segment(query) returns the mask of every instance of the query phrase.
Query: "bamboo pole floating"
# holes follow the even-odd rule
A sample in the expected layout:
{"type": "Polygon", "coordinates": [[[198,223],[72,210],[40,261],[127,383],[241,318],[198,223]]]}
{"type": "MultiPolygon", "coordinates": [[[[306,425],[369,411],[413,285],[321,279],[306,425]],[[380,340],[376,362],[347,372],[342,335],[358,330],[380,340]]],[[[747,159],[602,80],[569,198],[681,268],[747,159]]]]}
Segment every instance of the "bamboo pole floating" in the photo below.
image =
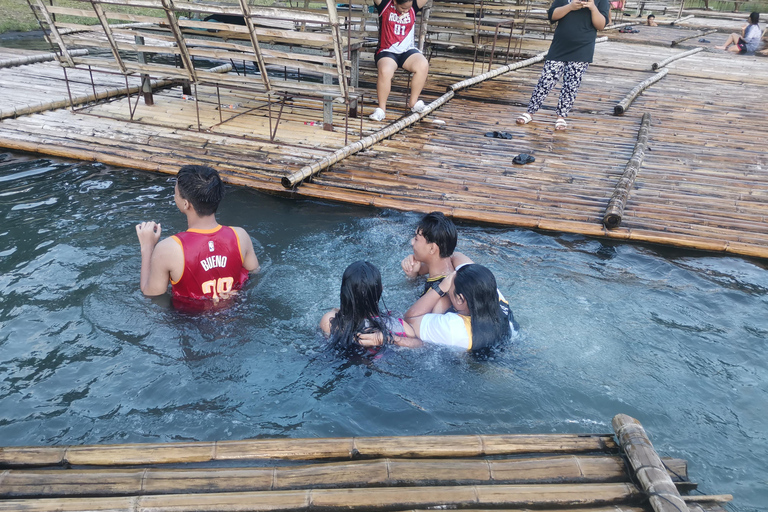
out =
{"type": "MultiPolygon", "coordinates": [[[[25,56],[0,61],[0,69],[43,62],[53,61],[58,59],[59,55],[56,53],[44,53],[46,54],[41,54],[25,56]]],[[[84,49],[79,49],[77,50],[70,50],[70,56],[83,56],[88,54],[90,50],[84,49]]]]}
{"type": "Polygon", "coordinates": [[[550,453],[608,451],[617,447],[611,435],[498,435],[432,436],[428,438],[416,436],[331,438],[303,439],[263,439],[232,441],[69,446],[49,447],[0,447],[0,466],[16,467],[79,464],[85,465],[150,464],[241,460],[280,459],[299,460],[322,459],[350,459],[376,457],[404,457],[413,458],[485,456],[530,453],[550,453]]]}
{"type": "Polygon", "coordinates": [[[601,484],[582,484],[508,485],[370,488],[317,489],[289,491],[278,491],[134,496],[101,498],[75,498],[16,500],[0,500],[0,512],[6,512],[23,510],[27,512],[70,512],[86,510],[90,511],[131,512],[150,510],[154,512],[239,512],[273,510],[326,510],[330,509],[359,510],[369,509],[385,510],[421,507],[439,507],[447,504],[458,507],[478,506],[493,507],[531,507],[620,504],[641,498],[641,492],[635,485],[624,483],[605,483],[601,484]]]}
{"type": "Polygon", "coordinates": [[[717,32],[717,30],[710,30],[692,35],[682,37],[672,41],[671,43],[671,47],[674,47],[684,41],[695,38],[699,38],[713,33],[717,32]]]}
{"type": "Polygon", "coordinates": [[[661,61],[653,63],[651,67],[653,71],[657,71],[659,69],[664,67],[668,64],[672,62],[689,56],[695,54],[704,50],[704,47],[698,47],[693,49],[677,54],[661,61]]]}
{"type": "Polygon", "coordinates": [[[649,496],[649,500],[655,512],[678,512],[687,510],[687,506],[674,485],[642,426],[636,419],[624,414],[618,414],[613,418],[612,423],[616,436],[620,443],[635,474],[643,489],[649,496]]]}
{"type": "MultiPolygon", "coordinates": [[[[51,110],[68,107],[72,105],[81,105],[105,99],[133,94],[141,92],[141,84],[127,88],[123,87],[108,89],[100,91],[95,94],[91,93],[72,97],[72,102],[68,99],[59,99],[43,103],[9,108],[0,111],[0,120],[8,118],[31,114],[51,110]]],[[[178,81],[167,79],[152,81],[152,89],[162,88],[174,85],[178,81]]],[[[211,73],[226,73],[232,70],[232,64],[224,64],[207,70],[211,73]]]]}
{"type": "Polygon", "coordinates": [[[632,22],[628,22],[612,25],[609,26],[604,28],[603,31],[614,30],[625,27],[630,26],[635,26],[640,24],[640,22],[634,21],[632,22]]]}
{"type": "MultiPolygon", "coordinates": [[[[438,459],[403,460],[386,458],[373,460],[286,467],[260,467],[173,469],[151,468],[114,468],[95,470],[6,470],[0,480],[0,499],[23,498],[164,494],[293,490],[312,488],[334,488],[375,486],[404,486],[491,484],[603,483],[629,482],[623,458],[614,456],[568,456],[500,460],[478,459],[442,460],[438,459]]],[[[687,462],[680,459],[665,459],[665,464],[671,476],[682,475],[681,486],[687,483],[687,462]]]]}
{"type": "Polygon", "coordinates": [[[603,223],[607,228],[612,229],[619,227],[630,191],[634,184],[636,177],[644,158],[644,154],[647,144],[649,130],[651,117],[650,113],[644,113],[642,119],[633,153],[626,165],[623,174],[616,185],[615,189],[606,209],[603,218],[603,223]]]}
{"type": "Polygon", "coordinates": [[[650,77],[632,89],[632,91],[614,107],[614,115],[623,115],[629,106],[641,92],[660,80],[669,72],[669,68],[665,68],[652,77],[650,77]]]}

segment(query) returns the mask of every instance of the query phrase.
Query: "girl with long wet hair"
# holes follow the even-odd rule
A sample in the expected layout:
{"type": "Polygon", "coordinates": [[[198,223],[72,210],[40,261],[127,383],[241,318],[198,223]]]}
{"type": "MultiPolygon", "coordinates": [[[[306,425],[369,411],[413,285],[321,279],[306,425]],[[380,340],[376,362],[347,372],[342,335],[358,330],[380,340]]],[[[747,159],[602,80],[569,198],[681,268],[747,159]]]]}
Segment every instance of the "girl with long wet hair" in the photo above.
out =
{"type": "Polygon", "coordinates": [[[413,329],[401,319],[391,317],[386,310],[383,315],[379,306],[383,289],[380,272],[375,266],[366,261],[356,261],[348,266],[342,277],[340,296],[340,307],[325,314],[321,320],[320,327],[326,336],[330,336],[330,343],[335,349],[346,350],[360,346],[358,336],[363,333],[377,333],[383,344],[394,344],[410,346],[417,346],[421,344],[419,340],[415,339],[413,329]]]}
{"type": "MultiPolygon", "coordinates": [[[[482,265],[474,264],[467,264],[461,266],[441,282],[435,284],[406,312],[405,319],[412,327],[417,337],[424,341],[476,351],[490,348],[500,345],[509,340],[517,330],[517,325],[507,301],[498,290],[496,280],[492,272],[482,265]],[[442,312],[440,298],[449,295],[451,306],[449,310],[442,312]]],[[[367,346],[380,345],[384,341],[376,334],[364,334],[359,337],[361,343],[367,346]]]]}

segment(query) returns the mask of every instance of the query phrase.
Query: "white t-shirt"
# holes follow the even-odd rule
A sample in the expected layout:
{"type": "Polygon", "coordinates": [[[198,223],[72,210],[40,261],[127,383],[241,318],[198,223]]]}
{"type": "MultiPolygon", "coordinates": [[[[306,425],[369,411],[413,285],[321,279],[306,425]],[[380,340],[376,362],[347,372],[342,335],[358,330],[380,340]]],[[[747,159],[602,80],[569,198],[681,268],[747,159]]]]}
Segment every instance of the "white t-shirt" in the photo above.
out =
{"type": "MultiPolygon", "coordinates": [[[[471,318],[468,316],[460,315],[456,313],[446,313],[442,314],[427,314],[422,317],[419,333],[422,340],[428,342],[470,350],[471,348],[471,318]]],[[[510,328],[513,335],[516,331],[514,325],[510,321],[510,328]]],[[[500,300],[506,302],[501,292],[497,290],[500,300]]]]}

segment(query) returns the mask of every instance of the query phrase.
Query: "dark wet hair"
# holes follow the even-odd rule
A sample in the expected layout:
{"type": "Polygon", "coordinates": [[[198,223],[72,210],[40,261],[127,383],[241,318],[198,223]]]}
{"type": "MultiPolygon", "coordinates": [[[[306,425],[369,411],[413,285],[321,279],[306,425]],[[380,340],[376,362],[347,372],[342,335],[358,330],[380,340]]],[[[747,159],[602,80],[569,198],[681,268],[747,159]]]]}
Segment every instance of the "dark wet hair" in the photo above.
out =
{"type": "Polygon", "coordinates": [[[383,289],[380,272],[373,264],[361,260],[350,264],[343,273],[340,294],[340,308],[330,323],[330,344],[334,347],[340,349],[349,349],[359,346],[354,338],[357,333],[379,331],[384,334],[384,344],[390,344],[392,340],[392,335],[385,323],[385,317],[381,315],[379,305],[383,289]]]}
{"type": "Polygon", "coordinates": [[[484,266],[477,264],[469,264],[461,267],[457,270],[454,280],[455,293],[463,296],[470,311],[472,336],[472,351],[487,349],[511,338],[510,317],[509,309],[506,314],[500,306],[496,280],[492,272],[484,266]]]}
{"type": "Polygon", "coordinates": [[[395,0],[395,3],[399,5],[405,4],[406,3],[413,0],[395,0]]]}
{"type": "Polygon", "coordinates": [[[418,224],[416,232],[422,234],[428,243],[434,243],[438,246],[440,257],[445,258],[450,257],[454,252],[457,242],[457,231],[454,223],[441,212],[431,212],[423,217],[418,224]]]}
{"type": "Polygon", "coordinates": [[[759,12],[751,12],[749,16],[749,20],[751,24],[755,25],[759,23],[759,16],[760,18],[759,12]]]}
{"type": "Polygon", "coordinates": [[[217,171],[207,166],[195,165],[187,165],[182,167],[177,174],[177,183],[181,197],[189,201],[198,215],[203,216],[211,215],[215,213],[224,194],[224,185],[217,171]]]}
{"type": "Polygon", "coordinates": [[[649,19],[653,18],[655,19],[655,15],[654,14],[650,14],[647,16],[647,20],[651,20],[649,19]]]}

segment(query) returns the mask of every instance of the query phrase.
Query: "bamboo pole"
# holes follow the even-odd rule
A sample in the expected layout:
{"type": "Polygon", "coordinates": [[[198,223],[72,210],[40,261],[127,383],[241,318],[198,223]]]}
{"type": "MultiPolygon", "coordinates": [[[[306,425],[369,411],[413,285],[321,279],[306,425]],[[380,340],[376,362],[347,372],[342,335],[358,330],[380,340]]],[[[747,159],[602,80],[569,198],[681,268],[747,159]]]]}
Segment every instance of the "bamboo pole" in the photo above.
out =
{"type": "Polygon", "coordinates": [[[603,216],[603,223],[607,228],[612,229],[619,227],[630,191],[634,184],[639,169],[642,164],[647,144],[651,118],[650,113],[644,113],[642,117],[640,128],[638,132],[637,141],[631,157],[627,163],[624,171],[616,186],[603,216]]]}
{"type": "Polygon", "coordinates": [[[154,512],[239,512],[273,510],[300,510],[335,509],[353,510],[451,506],[465,508],[469,506],[506,507],[588,506],[625,503],[635,501],[642,496],[638,488],[628,483],[609,483],[605,484],[564,484],[423,487],[320,489],[309,490],[159,495],[98,498],[56,498],[0,501],[0,512],[23,510],[27,512],[70,512],[86,510],[96,512],[134,512],[138,510],[150,510],[154,512]]]}
{"type": "MultiPolygon", "coordinates": [[[[37,104],[16,107],[0,110],[0,120],[25,115],[63,108],[80,105],[111,98],[128,95],[128,93],[135,94],[141,91],[141,85],[128,87],[130,88],[121,87],[103,90],[96,93],[90,93],[72,97],[72,102],[68,99],[57,99],[50,101],[37,104]]],[[[174,85],[177,81],[168,79],[170,80],[156,80],[151,82],[153,89],[166,87],[174,85]]],[[[232,68],[232,64],[225,64],[207,70],[210,73],[228,73],[232,68]]]]}
{"type": "Polygon", "coordinates": [[[698,47],[691,50],[685,51],[658,62],[653,63],[651,67],[653,71],[657,71],[659,69],[664,67],[668,64],[672,62],[695,54],[704,50],[704,47],[698,47]]]}
{"type": "Polygon", "coordinates": [[[717,32],[717,30],[710,30],[692,35],[682,37],[672,41],[671,43],[671,47],[674,47],[684,41],[695,38],[699,38],[713,33],[717,32]]]}
{"type": "MultiPolygon", "coordinates": [[[[0,61],[0,69],[4,68],[13,67],[43,62],[58,60],[59,54],[55,53],[46,53],[44,54],[39,54],[19,57],[0,61]]],[[[69,50],[70,56],[83,56],[88,54],[89,50],[85,49],[69,50]]]]}
{"type": "Polygon", "coordinates": [[[635,419],[627,415],[619,414],[613,418],[612,423],[618,439],[625,453],[637,479],[640,483],[644,492],[649,495],[649,500],[655,512],[679,512],[687,509],[687,506],[675,487],[641,424],[635,419]]]}
{"type": "Polygon", "coordinates": [[[640,22],[634,21],[632,22],[627,22],[608,26],[603,29],[603,31],[614,30],[625,27],[630,26],[635,26],[640,24],[640,22]]]}
{"type": "Polygon", "coordinates": [[[662,79],[670,70],[666,68],[645,80],[630,91],[630,93],[621,100],[614,108],[614,115],[623,115],[625,112],[638,95],[650,86],[662,79]]]}
{"type": "MultiPolygon", "coordinates": [[[[132,495],[294,490],[312,488],[382,486],[401,486],[503,484],[592,483],[628,482],[624,460],[614,456],[571,456],[500,460],[478,459],[441,460],[437,459],[407,460],[387,458],[363,461],[317,464],[305,466],[269,467],[169,469],[148,468],[91,470],[6,470],[0,480],[0,499],[23,498],[132,495]]],[[[681,485],[688,486],[686,460],[665,459],[665,465],[681,485]]]]}
{"type": "Polygon", "coordinates": [[[681,5],[681,10],[679,14],[678,12],[678,18],[670,22],[670,26],[674,26],[679,23],[689,20],[695,17],[694,15],[688,15],[684,17],[681,17],[682,9],[682,2],[681,5]]]}
{"type": "Polygon", "coordinates": [[[66,446],[60,447],[0,447],[0,465],[14,467],[71,464],[96,465],[180,463],[220,460],[284,459],[295,460],[324,459],[332,458],[345,459],[376,457],[460,457],[531,453],[551,453],[605,451],[616,447],[612,437],[604,435],[471,435],[467,436],[429,436],[327,438],[307,439],[264,439],[233,441],[142,444],[66,446]]]}

